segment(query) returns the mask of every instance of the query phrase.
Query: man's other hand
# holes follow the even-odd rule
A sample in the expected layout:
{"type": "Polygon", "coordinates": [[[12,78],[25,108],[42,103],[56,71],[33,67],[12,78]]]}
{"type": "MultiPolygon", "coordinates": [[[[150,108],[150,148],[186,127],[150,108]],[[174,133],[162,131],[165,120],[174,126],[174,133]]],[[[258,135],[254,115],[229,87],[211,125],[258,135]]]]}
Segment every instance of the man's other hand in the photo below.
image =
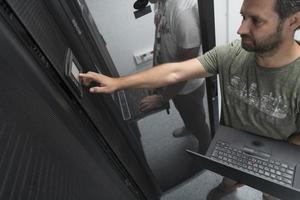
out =
{"type": "Polygon", "coordinates": [[[118,89],[117,84],[117,80],[114,78],[109,77],[98,73],[93,72],[90,72],[86,73],[81,73],[79,76],[81,80],[84,85],[89,86],[92,82],[96,82],[98,86],[94,86],[89,89],[90,92],[93,93],[112,93],[118,89]]]}
{"type": "Polygon", "coordinates": [[[140,111],[145,112],[158,108],[162,106],[164,102],[163,103],[163,99],[161,95],[149,95],[151,96],[147,96],[142,99],[139,105],[139,107],[140,111]]]}
{"type": "Polygon", "coordinates": [[[295,134],[288,139],[288,142],[293,144],[300,145],[300,134],[298,133],[299,134],[295,134]]]}

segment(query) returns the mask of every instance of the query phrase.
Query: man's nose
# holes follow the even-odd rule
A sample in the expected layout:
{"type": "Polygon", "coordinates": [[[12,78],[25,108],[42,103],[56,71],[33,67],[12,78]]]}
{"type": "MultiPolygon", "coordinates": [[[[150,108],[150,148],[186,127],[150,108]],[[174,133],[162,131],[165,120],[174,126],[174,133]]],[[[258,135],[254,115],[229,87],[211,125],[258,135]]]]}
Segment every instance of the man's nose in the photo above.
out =
{"type": "Polygon", "coordinates": [[[247,21],[243,20],[241,23],[241,24],[237,32],[240,36],[241,35],[248,34],[249,32],[249,23],[247,21]]]}

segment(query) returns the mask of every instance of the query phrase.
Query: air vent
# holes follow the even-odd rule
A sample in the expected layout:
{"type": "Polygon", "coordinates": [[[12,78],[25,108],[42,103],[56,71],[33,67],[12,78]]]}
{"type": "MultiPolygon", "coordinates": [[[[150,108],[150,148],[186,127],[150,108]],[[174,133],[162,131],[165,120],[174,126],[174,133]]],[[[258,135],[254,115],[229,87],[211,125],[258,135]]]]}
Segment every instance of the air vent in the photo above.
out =
{"type": "Polygon", "coordinates": [[[12,11],[9,6],[5,1],[1,0],[0,3],[1,10],[6,14],[6,15],[11,16],[12,12],[12,11]]]}
{"type": "MultiPolygon", "coordinates": [[[[26,28],[30,35],[37,44],[41,50],[46,55],[50,62],[56,69],[62,73],[64,72],[64,68],[65,56],[67,49],[67,45],[65,39],[59,28],[48,9],[42,1],[22,0],[6,0],[14,12],[16,16],[22,23],[26,28]]],[[[41,54],[37,49],[34,49],[38,56],[42,59],[44,59],[41,54]]]]}
{"type": "Polygon", "coordinates": [[[70,175],[70,171],[63,166],[59,160],[55,160],[43,147],[41,142],[28,133],[20,131],[18,128],[18,122],[7,121],[3,114],[5,114],[0,112],[0,174],[0,199],[22,199],[26,200],[39,199],[75,199],[78,194],[77,187],[78,182],[70,175]]]}

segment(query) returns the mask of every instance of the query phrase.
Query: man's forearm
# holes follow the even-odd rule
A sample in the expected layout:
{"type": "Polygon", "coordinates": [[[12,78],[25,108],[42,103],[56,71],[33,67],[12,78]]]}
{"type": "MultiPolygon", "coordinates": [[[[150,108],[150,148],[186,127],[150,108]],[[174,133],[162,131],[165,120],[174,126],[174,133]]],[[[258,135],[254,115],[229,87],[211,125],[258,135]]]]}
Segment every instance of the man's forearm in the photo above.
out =
{"type": "Polygon", "coordinates": [[[90,87],[90,92],[95,93],[111,93],[121,89],[130,88],[154,88],[161,87],[173,84],[190,79],[208,76],[209,75],[201,64],[197,59],[191,59],[183,62],[164,64],[157,67],[153,68],[127,76],[117,78],[113,78],[100,74],[93,72],[81,73],[79,76],[84,85],[88,86],[93,81],[99,84],[96,86],[90,87]]]}
{"type": "MultiPolygon", "coordinates": [[[[163,100],[166,101],[170,100],[172,98],[178,94],[185,85],[187,81],[183,81],[170,85],[166,86],[163,94],[163,100]]],[[[192,59],[198,56],[199,50],[200,47],[198,47],[187,49],[182,48],[178,47],[178,53],[177,51],[178,61],[184,61],[190,59],[192,59]]],[[[187,66],[182,66],[185,67],[187,66]]]]}
{"type": "Polygon", "coordinates": [[[192,59],[187,61],[175,63],[162,64],[162,65],[152,68],[142,72],[138,72],[127,76],[121,77],[117,79],[117,89],[132,88],[156,88],[165,86],[173,84],[193,78],[204,77],[208,75],[200,63],[197,59],[192,59]]]}
{"type": "Polygon", "coordinates": [[[176,82],[177,80],[175,73],[176,75],[176,67],[177,63],[170,63],[166,64],[160,65],[159,66],[140,72],[139,72],[118,78],[119,85],[118,87],[119,89],[128,88],[156,88],[165,86],[176,82]]]}

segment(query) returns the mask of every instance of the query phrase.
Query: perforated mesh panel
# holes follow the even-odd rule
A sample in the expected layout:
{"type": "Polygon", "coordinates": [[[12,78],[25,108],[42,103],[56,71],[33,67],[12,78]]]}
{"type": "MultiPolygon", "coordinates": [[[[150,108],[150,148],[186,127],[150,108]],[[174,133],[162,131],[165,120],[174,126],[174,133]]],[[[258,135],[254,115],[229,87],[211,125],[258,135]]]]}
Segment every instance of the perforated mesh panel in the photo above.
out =
{"type": "MultiPolygon", "coordinates": [[[[97,129],[93,124],[89,117],[85,116],[83,111],[78,112],[79,104],[74,103],[68,87],[64,84],[63,79],[66,45],[60,31],[47,11],[43,1],[30,0],[24,0],[20,2],[13,0],[8,0],[10,7],[5,0],[0,0],[0,94],[0,199],[64,199],[90,199],[121,200],[145,199],[144,195],[111,148],[102,136],[99,130],[107,135],[111,131],[118,131],[109,119],[106,109],[100,117],[107,120],[97,124],[97,129]],[[53,65],[58,71],[53,70],[53,65]]],[[[151,196],[156,196],[150,192],[151,196]]]]}
{"type": "MultiPolygon", "coordinates": [[[[44,81],[17,68],[25,65],[30,72],[30,68],[33,64],[29,65],[23,60],[15,55],[16,60],[12,60],[6,57],[2,57],[3,52],[0,48],[0,94],[0,199],[11,200],[19,199],[26,200],[51,200],[55,199],[60,200],[88,199],[90,200],[105,199],[109,200],[120,199],[135,199],[117,174],[105,155],[94,139],[90,137],[89,130],[78,118],[69,105],[64,101],[62,96],[53,96],[49,94],[47,98],[46,97],[49,92],[47,85],[51,82],[44,81]],[[5,62],[6,59],[10,60],[11,64],[5,62]],[[54,98],[59,98],[56,102],[54,98]],[[46,95],[42,95],[44,91],[46,95]]],[[[4,41],[0,37],[0,42],[4,41]]]]}
{"type": "Polygon", "coordinates": [[[64,169],[60,163],[52,158],[49,154],[45,152],[38,141],[34,141],[35,140],[31,135],[24,132],[17,132],[17,123],[15,124],[7,121],[5,122],[4,112],[0,112],[1,118],[0,152],[0,199],[44,199],[42,200],[51,199],[62,199],[67,200],[76,199],[79,195],[79,188],[76,187],[76,181],[69,174],[68,170],[64,169]]]}
{"type": "MultiPolygon", "coordinates": [[[[43,130],[43,124],[44,120],[51,121],[51,117],[47,119],[45,116],[36,116],[38,119],[33,119],[38,110],[43,111],[43,104],[37,104],[30,106],[30,97],[37,97],[29,91],[31,90],[22,92],[15,88],[9,87],[7,89],[1,88],[0,90],[3,95],[0,99],[1,104],[0,109],[0,199],[22,199],[26,200],[39,199],[59,199],[64,200],[71,199],[75,199],[80,196],[80,191],[78,187],[78,180],[69,174],[74,170],[69,170],[60,157],[55,156],[55,151],[47,146],[49,137],[49,124],[45,126],[48,130],[43,130]]],[[[10,81],[3,76],[0,78],[4,81],[10,81]]],[[[1,73],[6,74],[2,67],[1,73]]]]}
{"type": "Polygon", "coordinates": [[[51,16],[47,8],[43,3],[43,0],[38,0],[34,1],[30,0],[7,0],[8,4],[11,6],[18,17],[26,27],[34,39],[39,45],[46,54],[54,66],[59,70],[63,72],[63,68],[65,60],[64,60],[66,52],[67,47],[65,41],[61,36],[61,32],[59,28],[51,16]]]}
{"type": "Polygon", "coordinates": [[[93,200],[103,199],[107,200],[122,199],[135,199],[115,169],[90,132],[96,131],[89,125],[85,124],[78,114],[67,94],[64,93],[60,83],[55,84],[46,73],[45,68],[36,58],[41,59],[41,56],[34,57],[20,37],[28,33],[12,23],[17,23],[10,14],[11,10],[0,0],[0,45],[0,122],[0,199],[11,200],[19,199],[25,200],[56,199],[61,200],[86,199],[93,200]]]}

